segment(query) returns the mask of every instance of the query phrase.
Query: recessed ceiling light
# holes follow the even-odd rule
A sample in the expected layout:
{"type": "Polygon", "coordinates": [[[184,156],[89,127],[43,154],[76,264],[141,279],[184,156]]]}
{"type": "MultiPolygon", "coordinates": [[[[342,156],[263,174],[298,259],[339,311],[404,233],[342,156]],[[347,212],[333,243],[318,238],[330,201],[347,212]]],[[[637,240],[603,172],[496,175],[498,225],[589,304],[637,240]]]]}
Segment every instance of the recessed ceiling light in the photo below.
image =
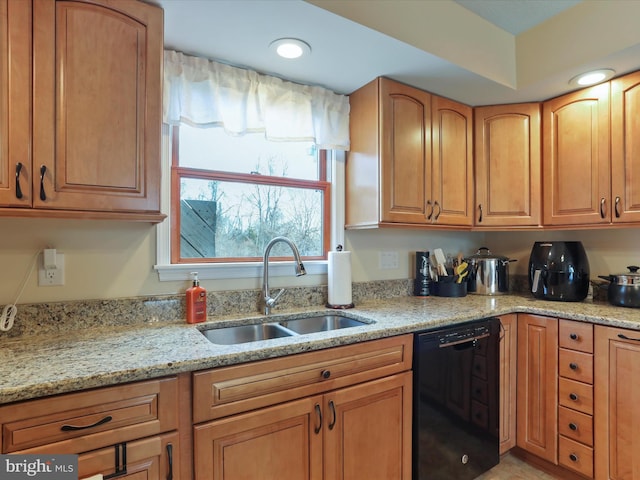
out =
{"type": "Polygon", "coordinates": [[[572,78],[568,83],[573,86],[580,87],[592,85],[608,80],[614,76],[615,71],[611,69],[601,69],[583,73],[572,78]]]}
{"type": "Polygon", "coordinates": [[[269,47],[274,50],[275,50],[278,55],[284,58],[291,59],[295,59],[307,54],[310,54],[311,50],[310,46],[305,42],[301,40],[293,38],[282,38],[272,42],[269,47]]]}

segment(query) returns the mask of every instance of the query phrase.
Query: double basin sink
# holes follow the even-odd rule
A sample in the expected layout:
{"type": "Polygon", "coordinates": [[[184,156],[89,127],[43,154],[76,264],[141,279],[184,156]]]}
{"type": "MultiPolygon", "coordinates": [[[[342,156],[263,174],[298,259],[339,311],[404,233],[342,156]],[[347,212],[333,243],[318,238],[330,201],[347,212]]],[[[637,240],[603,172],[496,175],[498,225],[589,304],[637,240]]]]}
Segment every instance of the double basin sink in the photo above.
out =
{"type": "Polygon", "coordinates": [[[202,334],[212,343],[223,345],[232,345],[251,342],[287,337],[330,331],[366,325],[370,323],[334,313],[321,313],[298,318],[287,319],[274,322],[223,327],[201,330],[202,334]]]}

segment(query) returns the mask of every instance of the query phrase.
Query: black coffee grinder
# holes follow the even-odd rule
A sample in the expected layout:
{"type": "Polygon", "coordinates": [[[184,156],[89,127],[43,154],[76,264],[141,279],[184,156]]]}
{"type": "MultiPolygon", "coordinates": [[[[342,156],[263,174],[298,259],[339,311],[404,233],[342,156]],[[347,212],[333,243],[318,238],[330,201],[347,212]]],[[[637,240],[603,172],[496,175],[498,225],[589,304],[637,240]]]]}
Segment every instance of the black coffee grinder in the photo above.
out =
{"type": "Polygon", "coordinates": [[[588,294],[590,281],[590,272],[588,259],[582,243],[578,241],[556,241],[552,242],[535,242],[532,249],[529,262],[529,282],[530,290],[534,297],[539,299],[574,302],[585,300],[588,294]]]}

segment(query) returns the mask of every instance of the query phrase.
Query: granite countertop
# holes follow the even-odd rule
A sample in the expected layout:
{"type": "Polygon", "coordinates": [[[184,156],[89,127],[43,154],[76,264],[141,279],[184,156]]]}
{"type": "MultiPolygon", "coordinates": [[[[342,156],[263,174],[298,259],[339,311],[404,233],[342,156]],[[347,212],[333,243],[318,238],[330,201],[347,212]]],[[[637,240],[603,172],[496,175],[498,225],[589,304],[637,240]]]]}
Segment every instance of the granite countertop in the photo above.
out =
{"type": "MultiPolygon", "coordinates": [[[[427,297],[400,297],[387,300],[371,300],[344,312],[346,315],[374,323],[345,329],[228,346],[212,344],[200,333],[199,329],[265,321],[265,316],[222,317],[199,325],[190,325],[182,321],[154,324],[76,329],[73,334],[52,332],[3,340],[0,344],[0,404],[73,391],[287,355],[392,336],[490,316],[518,312],[531,313],[640,330],[640,310],[611,306],[607,304],[583,302],[576,303],[543,301],[519,295],[489,296],[469,295],[461,298],[427,297]]],[[[322,308],[307,308],[302,310],[271,315],[270,322],[326,310],[322,308]]]]}

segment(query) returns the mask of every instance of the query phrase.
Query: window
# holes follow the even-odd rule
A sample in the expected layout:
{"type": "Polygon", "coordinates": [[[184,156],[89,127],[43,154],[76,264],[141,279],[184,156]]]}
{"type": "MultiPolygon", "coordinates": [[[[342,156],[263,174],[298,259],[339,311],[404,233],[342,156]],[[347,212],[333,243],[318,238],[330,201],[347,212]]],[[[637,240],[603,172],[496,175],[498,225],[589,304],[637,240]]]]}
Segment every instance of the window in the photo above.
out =
{"type": "MultiPolygon", "coordinates": [[[[269,240],[282,234],[294,241],[305,260],[325,259],[330,239],[331,185],[328,172],[326,151],[317,149],[311,142],[270,142],[264,139],[264,133],[250,133],[240,136],[229,135],[221,128],[196,128],[183,124],[173,127],[173,140],[171,178],[171,264],[248,262],[261,260],[264,249],[269,240]]],[[[272,258],[290,259],[291,255],[284,244],[274,246],[272,258]]]]}

